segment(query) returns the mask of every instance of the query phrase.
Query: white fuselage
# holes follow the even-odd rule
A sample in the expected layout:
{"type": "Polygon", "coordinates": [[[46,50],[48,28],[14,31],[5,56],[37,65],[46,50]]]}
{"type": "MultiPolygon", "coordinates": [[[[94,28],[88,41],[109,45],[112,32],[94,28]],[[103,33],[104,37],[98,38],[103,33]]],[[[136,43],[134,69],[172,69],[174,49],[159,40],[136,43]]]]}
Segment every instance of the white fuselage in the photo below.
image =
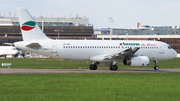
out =
{"type": "Polygon", "coordinates": [[[14,55],[18,53],[18,51],[15,47],[9,46],[0,46],[0,55],[14,55]]]}
{"type": "MultiPolygon", "coordinates": [[[[163,42],[157,41],[145,41],[125,40],[53,40],[49,39],[49,40],[28,41],[16,42],[15,45],[16,47],[21,49],[30,51],[38,54],[51,56],[51,57],[59,59],[69,60],[76,61],[89,61],[90,57],[99,55],[117,53],[124,52],[122,51],[126,50],[130,48],[139,47],[141,48],[133,55],[144,56],[148,56],[151,61],[160,60],[166,60],[174,58],[177,54],[175,50],[173,49],[167,44],[163,42]],[[27,47],[25,46],[31,43],[39,43],[41,46],[42,47],[32,48],[27,47]]],[[[118,60],[121,61],[122,61],[122,59],[118,60]]]]}

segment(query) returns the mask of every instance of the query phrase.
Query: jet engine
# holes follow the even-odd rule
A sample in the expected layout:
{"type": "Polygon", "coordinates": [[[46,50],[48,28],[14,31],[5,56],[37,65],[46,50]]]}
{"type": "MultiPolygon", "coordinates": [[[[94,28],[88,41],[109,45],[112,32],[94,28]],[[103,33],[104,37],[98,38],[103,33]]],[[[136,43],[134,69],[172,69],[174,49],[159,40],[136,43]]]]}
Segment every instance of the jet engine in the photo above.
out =
{"type": "Polygon", "coordinates": [[[139,67],[148,66],[150,61],[150,59],[146,56],[138,56],[129,58],[123,60],[123,64],[126,65],[134,67],[139,67]]]}

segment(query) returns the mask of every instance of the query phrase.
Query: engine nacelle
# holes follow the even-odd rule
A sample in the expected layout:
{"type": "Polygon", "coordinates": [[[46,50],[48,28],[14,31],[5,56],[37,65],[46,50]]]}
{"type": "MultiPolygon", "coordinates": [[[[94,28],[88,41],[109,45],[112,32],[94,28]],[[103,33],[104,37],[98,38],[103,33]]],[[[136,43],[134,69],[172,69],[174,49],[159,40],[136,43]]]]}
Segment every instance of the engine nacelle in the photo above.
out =
{"type": "Polygon", "coordinates": [[[132,66],[135,67],[139,67],[148,66],[150,61],[150,59],[146,56],[135,56],[137,57],[133,57],[126,59],[123,60],[124,65],[132,66]]]}

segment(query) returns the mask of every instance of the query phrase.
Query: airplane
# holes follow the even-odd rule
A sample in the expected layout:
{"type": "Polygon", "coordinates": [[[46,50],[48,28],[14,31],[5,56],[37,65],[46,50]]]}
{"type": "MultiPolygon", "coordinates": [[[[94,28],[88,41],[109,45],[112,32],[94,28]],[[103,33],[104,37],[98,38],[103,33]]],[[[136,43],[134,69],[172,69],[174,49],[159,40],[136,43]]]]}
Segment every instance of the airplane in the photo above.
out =
{"type": "Polygon", "coordinates": [[[28,11],[24,8],[17,8],[17,11],[20,24],[20,28],[22,33],[23,41],[13,43],[15,44],[13,45],[17,48],[39,54],[49,56],[53,58],[66,60],[73,61],[91,61],[92,63],[89,67],[90,70],[95,70],[97,69],[97,65],[104,65],[109,66],[109,69],[115,71],[118,69],[117,63],[122,61],[124,65],[135,67],[148,66],[151,60],[152,61],[154,62],[154,70],[158,70],[159,68],[157,65],[157,61],[172,59],[172,58],[176,57],[177,53],[174,49],[170,48],[172,47],[166,43],[158,41],[128,40],[54,40],[47,37],[42,31],[28,11]]]}
{"type": "Polygon", "coordinates": [[[1,57],[2,55],[5,56],[5,59],[7,55],[14,55],[18,54],[18,51],[15,47],[11,46],[0,46],[0,53],[1,57]]]}
{"type": "Polygon", "coordinates": [[[12,43],[4,43],[2,44],[10,45],[12,46],[0,46],[0,56],[5,56],[6,59],[8,56],[13,58],[14,57],[16,58],[16,56],[17,58],[19,54],[25,58],[27,58],[22,52],[18,50],[14,47],[13,48],[12,43]],[[11,56],[13,55],[13,57],[11,56]]]}

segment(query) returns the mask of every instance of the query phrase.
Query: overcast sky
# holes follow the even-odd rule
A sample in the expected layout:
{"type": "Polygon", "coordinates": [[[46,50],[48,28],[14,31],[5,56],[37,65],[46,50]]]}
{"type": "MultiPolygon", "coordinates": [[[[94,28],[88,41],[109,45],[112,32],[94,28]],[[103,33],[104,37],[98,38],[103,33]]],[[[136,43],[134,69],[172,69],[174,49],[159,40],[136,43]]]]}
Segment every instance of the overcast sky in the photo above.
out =
{"type": "Polygon", "coordinates": [[[16,12],[15,8],[18,7],[24,7],[28,9],[28,10],[32,15],[33,16],[38,17],[40,14],[44,16],[51,17],[53,13],[53,17],[58,17],[58,15],[63,18],[66,14],[66,17],[70,17],[70,12],[75,18],[77,12],[80,17],[84,17],[85,16],[89,19],[89,23],[93,25],[94,25],[95,29],[97,27],[109,27],[110,25],[108,18],[108,17],[112,16],[113,20],[114,20],[113,25],[112,23],[113,28],[135,28],[137,24],[137,22],[141,22],[141,25],[180,25],[180,0],[0,0],[0,8],[1,16],[3,11],[5,12],[5,16],[9,17],[9,12],[11,12],[11,16],[13,16],[14,12],[16,12]]]}

